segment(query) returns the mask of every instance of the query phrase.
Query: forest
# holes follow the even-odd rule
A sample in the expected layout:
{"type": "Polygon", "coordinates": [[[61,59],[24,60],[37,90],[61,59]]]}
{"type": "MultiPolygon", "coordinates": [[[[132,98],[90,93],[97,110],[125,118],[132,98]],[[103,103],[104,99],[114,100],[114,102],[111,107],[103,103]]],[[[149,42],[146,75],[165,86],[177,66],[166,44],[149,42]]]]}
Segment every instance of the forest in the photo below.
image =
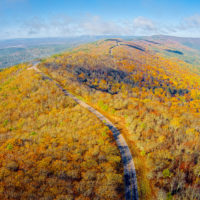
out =
{"type": "Polygon", "coordinates": [[[64,200],[79,199],[83,200],[94,199],[124,199],[123,168],[119,151],[109,129],[92,114],[78,105],[77,103],[70,98],[63,95],[62,91],[55,85],[32,70],[27,70],[28,65],[24,64],[5,69],[0,74],[0,153],[0,199],[4,200],[17,199],[22,200],[33,199],[50,200],[48,199],[64,200]]]}
{"type": "Polygon", "coordinates": [[[102,40],[95,43],[81,46],[70,52],[63,53],[62,55],[52,57],[45,60],[40,64],[39,68],[56,80],[68,90],[84,99],[87,103],[93,106],[116,123],[122,131],[131,149],[136,167],[138,181],[140,194],[141,199],[187,199],[196,200],[200,198],[200,156],[199,154],[200,144],[200,78],[198,72],[193,69],[191,65],[177,58],[167,58],[160,53],[153,52],[146,42],[115,40],[102,40]],[[143,50],[131,47],[142,46],[143,50]]]}
{"type": "MultiPolygon", "coordinates": [[[[55,81],[72,94],[89,104],[113,122],[123,135],[131,151],[135,165],[138,183],[139,199],[146,200],[158,199],[169,200],[200,200],[200,76],[198,70],[188,63],[178,57],[168,57],[160,51],[154,51],[155,48],[164,49],[170,48],[156,41],[126,41],[122,39],[108,39],[82,45],[66,52],[43,59],[38,66],[41,71],[55,81]]],[[[120,154],[111,131],[91,113],[79,105],[69,97],[65,96],[55,84],[33,70],[27,70],[32,64],[26,63],[5,69],[0,72],[0,185],[0,199],[16,199],[69,200],[73,199],[90,200],[107,199],[105,200],[124,199],[124,188],[123,167],[120,154]]]]}

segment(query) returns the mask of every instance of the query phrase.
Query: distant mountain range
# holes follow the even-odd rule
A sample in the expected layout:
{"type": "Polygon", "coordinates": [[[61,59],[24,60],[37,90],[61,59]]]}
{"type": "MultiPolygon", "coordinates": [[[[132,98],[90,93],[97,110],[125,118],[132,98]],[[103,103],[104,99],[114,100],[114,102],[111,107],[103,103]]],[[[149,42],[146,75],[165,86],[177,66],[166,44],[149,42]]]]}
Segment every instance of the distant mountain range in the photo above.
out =
{"type": "Polygon", "coordinates": [[[70,48],[72,48],[81,44],[95,41],[99,39],[103,38],[103,36],[82,36],[80,37],[56,38],[22,38],[18,39],[0,40],[0,68],[3,68],[21,63],[30,61],[34,59],[47,57],[64,51],[70,48]]]}
{"type": "Polygon", "coordinates": [[[192,48],[199,50],[200,50],[200,38],[192,38],[180,37],[170,36],[159,35],[155,36],[149,37],[156,40],[165,41],[175,41],[181,43],[181,44],[189,47],[192,48]]]}
{"type": "Polygon", "coordinates": [[[157,53],[158,53],[167,58],[175,58],[183,61],[191,65],[190,67],[194,68],[196,72],[200,73],[200,38],[192,38],[176,37],[172,36],[156,35],[157,36],[137,37],[136,40],[141,44],[145,43],[146,46],[150,49],[157,53]]]}
{"type": "Polygon", "coordinates": [[[61,38],[22,38],[16,39],[0,40],[0,68],[3,68],[21,63],[30,61],[34,59],[47,57],[67,50],[68,49],[73,48],[81,44],[92,42],[102,39],[111,38],[121,38],[125,40],[132,41],[144,41],[156,51],[161,51],[161,48],[158,46],[167,46],[171,48],[164,49],[163,53],[167,54],[168,56],[175,55],[180,57],[180,55],[185,56],[184,61],[185,61],[191,64],[199,64],[200,62],[198,62],[200,53],[200,38],[188,38],[169,36],[160,35],[150,36],[127,36],[109,35],[111,36],[103,35],[100,36],[85,36],[61,38]]]}

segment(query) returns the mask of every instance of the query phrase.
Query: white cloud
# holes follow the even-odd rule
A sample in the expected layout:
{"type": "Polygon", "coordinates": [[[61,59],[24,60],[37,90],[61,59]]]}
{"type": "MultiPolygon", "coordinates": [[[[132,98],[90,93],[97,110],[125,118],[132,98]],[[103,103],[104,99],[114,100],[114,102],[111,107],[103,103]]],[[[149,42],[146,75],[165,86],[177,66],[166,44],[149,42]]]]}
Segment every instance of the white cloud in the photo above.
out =
{"type": "Polygon", "coordinates": [[[195,15],[184,19],[178,24],[164,24],[156,22],[142,16],[137,17],[133,19],[113,21],[114,20],[103,20],[101,17],[88,15],[89,16],[83,16],[79,18],[72,18],[68,16],[64,15],[56,16],[50,18],[43,18],[35,17],[31,19],[28,19],[20,24],[15,23],[15,27],[4,27],[4,31],[3,28],[0,33],[0,38],[27,37],[58,37],[86,35],[147,35],[164,34],[169,35],[184,36],[186,35],[195,37],[200,37],[200,15],[195,15]]]}
{"type": "MultiPolygon", "coordinates": [[[[135,18],[134,20],[113,21],[109,20],[104,20],[98,16],[87,16],[80,19],[74,19],[67,16],[63,15],[61,16],[55,16],[50,19],[44,19],[35,17],[24,22],[18,28],[14,28],[13,34],[17,36],[14,37],[47,37],[66,36],[89,35],[139,35],[137,34],[146,35],[153,34],[156,30],[154,23],[150,20],[146,18],[142,17],[135,18]]],[[[1,31],[0,36],[3,34],[1,31]]],[[[8,30],[5,32],[9,32],[8,30]]]]}
{"type": "Polygon", "coordinates": [[[130,25],[132,24],[121,21],[106,21],[102,19],[98,16],[89,16],[79,22],[79,26],[83,33],[87,34],[100,35],[104,34],[109,35],[120,35],[129,34],[131,33],[128,27],[132,26],[130,25]]]}
{"type": "Polygon", "coordinates": [[[156,27],[153,21],[147,18],[140,16],[138,17],[133,20],[133,24],[135,28],[147,30],[156,30],[156,27]]]}
{"type": "Polygon", "coordinates": [[[189,28],[200,28],[200,15],[196,14],[197,15],[194,15],[185,19],[184,22],[185,26],[187,26],[189,28]]]}
{"type": "Polygon", "coordinates": [[[200,37],[200,16],[199,14],[195,14],[195,15],[190,16],[183,19],[178,23],[173,25],[168,25],[163,28],[168,32],[166,33],[177,36],[188,37],[200,37]]]}
{"type": "Polygon", "coordinates": [[[50,19],[44,19],[36,17],[33,18],[26,21],[21,25],[21,29],[25,31],[27,34],[27,36],[32,37],[36,36],[41,37],[47,37],[64,36],[79,35],[79,31],[80,31],[77,23],[75,22],[67,16],[56,16],[50,19]]]}
{"type": "Polygon", "coordinates": [[[131,27],[131,24],[126,24],[121,22],[107,21],[103,20],[98,16],[91,16],[83,17],[83,19],[76,20],[71,18],[67,16],[56,16],[51,19],[43,19],[36,17],[33,18],[23,23],[24,24],[20,27],[25,31],[23,32],[27,32],[29,36],[61,36],[65,36],[88,35],[119,34],[119,35],[124,34],[128,34],[127,30],[130,25],[131,27]]]}

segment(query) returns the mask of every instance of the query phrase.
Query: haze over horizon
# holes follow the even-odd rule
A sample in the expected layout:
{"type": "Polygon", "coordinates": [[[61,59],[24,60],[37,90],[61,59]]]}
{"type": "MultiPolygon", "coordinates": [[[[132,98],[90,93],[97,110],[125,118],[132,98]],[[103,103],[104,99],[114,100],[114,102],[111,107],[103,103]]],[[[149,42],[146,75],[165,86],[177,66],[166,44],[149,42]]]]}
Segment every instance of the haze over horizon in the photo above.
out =
{"type": "Polygon", "coordinates": [[[189,1],[185,0],[180,1],[178,0],[172,1],[144,0],[134,1],[128,0],[124,1],[120,0],[111,0],[108,2],[105,0],[91,0],[85,1],[81,0],[67,1],[61,0],[56,2],[44,0],[45,1],[33,0],[2,0],[0,3],[0,25],[1,29],[0,34],[0,39],[21,38],[57,37],[63,37],[87,35],[129,35],[134,36],[143,35],[169,35],[183,37],[200,37],[200,14],[199,10],[200,6],[200,2],[196,0],[189,1]]]}

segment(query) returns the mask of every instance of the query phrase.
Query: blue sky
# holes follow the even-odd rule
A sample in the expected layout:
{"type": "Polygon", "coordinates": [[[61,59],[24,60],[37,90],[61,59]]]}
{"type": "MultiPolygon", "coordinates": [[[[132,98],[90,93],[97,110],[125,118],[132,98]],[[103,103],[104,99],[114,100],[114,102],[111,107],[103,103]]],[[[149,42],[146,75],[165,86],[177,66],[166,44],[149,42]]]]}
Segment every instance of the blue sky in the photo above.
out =
{"type": "Polygon", "coordinates": [[[191,37],[200,37],[200,0],[71,0],[73,1],[66,0],[0,0],[0,39],[10,38],[31,37],[52,37],[63,36],[90,35],[100,35],[104,34],[108,35],[112,34],[119,35],[154,35],[160,34],[191,37]]]}

